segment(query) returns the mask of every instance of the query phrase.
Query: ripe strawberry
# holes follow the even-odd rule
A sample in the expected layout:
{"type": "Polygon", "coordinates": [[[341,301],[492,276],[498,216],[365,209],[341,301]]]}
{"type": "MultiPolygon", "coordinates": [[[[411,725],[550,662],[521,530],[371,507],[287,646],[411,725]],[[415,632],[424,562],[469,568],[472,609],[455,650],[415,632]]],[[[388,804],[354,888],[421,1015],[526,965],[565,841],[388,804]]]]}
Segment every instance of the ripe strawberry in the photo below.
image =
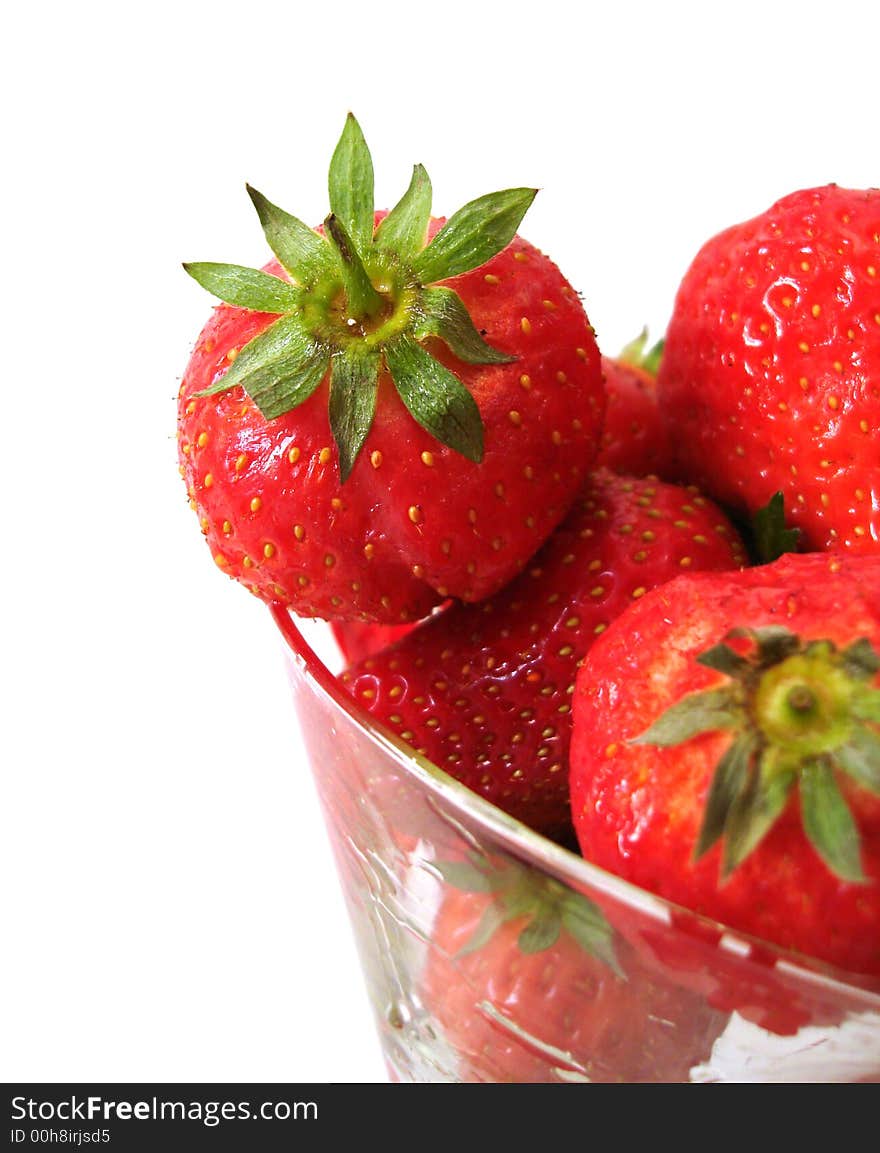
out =
{"type": "Polygon", "coordinates": [[[880,552],[880,456],[875,438],[880,424],[880,190],[854,191],[832,185],[792,193],[755,218],[726,230],[706,243],[688,269],[679,288],[659,370],[658,389],[661,407],[672,431],[683,476],[730,509],[750,514],[781,490],[792,525],[802,530],[805,549],[880,552]]]}
{"type": "Polygon", "coordinates": [[[584,857],[686,908],[765,941],[861,974],[880,973],[880,558],[813,554],[788,554],[773,563],[736,573],[682,576],[633,605],[590,650],[577,679],[571,757],[572,816],[584,857]]]}
{"type": "Polygon", "coordinates": [[[744,562],[741,540],[720,511],[693,491],[647,479],[622,478],[598,469],[567,519],[524,572],[494,597],[478,605],[452,605],[389,648],[342,674],[343,684],[373,716],[439,766],[494,803],[548,836],[564,840],[571,833],[567,771],[571,697],[578,663],[593,641],[626,606],[657,584],[686,569],[730,569],[744,562]]]}
{"type": "Polygon", "coordinates": [[[387,624],[379,624],[356,620],[352,621],[334,621],[331,625],[331,631],[346,665],[353,664],[379,652],[404,636],[415,627],[415,623],[387,624]]]}
{"type": "Polygon", "coordinates": [[[421,999],[456,1052],[459,1078],[467,1082],[665,1082],[687,1080],[689,1069],[705,1058],[727,1017],[710,1009],[702,998],[650,974],[627,943],[615,935],[595,903],[516,861],[492,862],[479,857],[473,862],[439,866],[447,883],[432,935],[432,945],[422,982],[421,999]]]}
{"type": "MultiPolygon", "coordinates": [[[[637,476],[657,475],[669,478],[673,471],[671,442],[665,422],[661,419],[656,396],[656,367],[662,346],[657,345],[646,353],[644,333],[616,358],[601,358],[606,394],[605,419],[600,450],[596,460],[596,467],[605,467],[616,473],[637,476]]],[[[333,622],[332,633],[345,662],[349,665],[359,662],[389,646],[416,626],[416,622],[387,625],[354,620],[333,622]]],[[[768,510],[761,510],[763,517],[767,516],[768,510]]]]}
{"type": "Polygon", "coordinates": [[[178,426],[182,470],[216,563],[266,601],[281,600],[301,616],[398,622],[419,619],[448,596],[474,601],[490,594],[517,573],[570,508],[596,453],[604,404],[599,351],[578,296],[552,262],[515,233],[535,191],[514,189],[481,197],[444,222],[430,218],[431,186],[423,167],[417,166],[407,193],[389,214],[374,213],[371,156],[354,117],[349,117],[330,167],[330,214],[322,230],[313,230],[249,190],[276,260],[261,271],[228,265],[187,264],[191,276],[224,300],[200,335],[180,389],[178,426]]]}
{"type": "Polygon", "coordinates": [[[674,479],[672,437],[660,411],[657,398],[656,375],[662,352],[662,342],[646,350],[647,333],[643,332],[636,340],[627,345],[617,357],[602,356],[602,365],[606,395],[606,411],[601,443],[595,466],[605,466],[618,473],[638,476],[655,475],[668,480],[674,479]]]}

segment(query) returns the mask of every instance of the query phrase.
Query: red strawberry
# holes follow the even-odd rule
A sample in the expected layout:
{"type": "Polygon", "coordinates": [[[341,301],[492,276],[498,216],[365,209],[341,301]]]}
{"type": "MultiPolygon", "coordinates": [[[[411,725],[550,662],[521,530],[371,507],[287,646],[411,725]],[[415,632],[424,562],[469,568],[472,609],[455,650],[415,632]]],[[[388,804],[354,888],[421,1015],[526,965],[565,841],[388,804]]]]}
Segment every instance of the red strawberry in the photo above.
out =
{"type": "Polygon", "coordinates": [[[440,866],[446,880],[466,891],[446,886],[432,936],[432,945],[422,983],[420,997],[457,1053],[458,1076],[466,1082],[662,1082],[687,1080],[689,1069],[708,1055],[713,1038],[719,1034],[727,1017],[708,1008],[702,998],[649,974],[627,943],[614,935],[595,903],[515,861],[493,865],[481,859],[477,863],[440,866]]]}
{"type": "Polygon", "coordinates": [[[736,573],[683,576],[643,598],[616,621],[588,654],[578,677],[571,756],[572,816],[584,857],[680,905],[754,937],[855,972],[880,976],[880,558],[813,555],[788,554],[771,564],[736,573]]]}
{"type": "Polygon", "coordinates": [[[525,571],[496,596],[479,605],[452,605],[400,641],[342,675],[349,692],[376,718],[442,768],[497,805],[547,835],[564,840],[570,831],[567,767],[571,699],[578,663],[593,641],[624,608],[655,585],[687,569],[730,569],[744,562],[741,541],[721,511],[692,491],[648,479],[622,478],[601,469],[592,478],[571,514],[525,571]]]}
{"type": "Polygon", "coordinates": [[[662,342],[649,349],[645,348],[647,333],[643,333],[616,357],[602,356],[602,364],[606,395],[606,411],[600,450],[595,465],[607,467],[618,473],[642,476],[653,474],[669,480],[673,479],[673,453],[670,432],[659,409],[656,386],[656,374],[662,351],[662,342]]]}
{"type": "Polygon", "coordinates": [[[880,420],[880,190],[854,191],[831,185],[792,193],[764,213],[711,239],[695,257],[679,288],[658,374],[659,401],[674,436],[682,474],[727,507],[751,514],[781,490],[792,525],[801,529],[805,548],[880,552],[880,454],[876,441],[880,420]]]}
{"type": "Polygon", "coordinates": [[[604,404],[600,360],[593,333],[576,293],[551,261],[514,233],[535,192],[517,188],[475,200],[444,222],[430,218],[431,184],[419,165],[401,202],[387,215],[374,213],[371,157],[356,121],[350,116],[329,169],[331,213],[323,230],[313,230],[249,190],[277,260],[261,271],[228,265],[190,264],[187,271],[224,301],[202,332],[182,382],[179,404],[179,459],[216,564],[265,600],[282,600],[301,616],[398,622],[419,619],[448,596],[474,601],[494,592],[520,570],[569,509],[596,454],[604,404]]]}
{"type": "MultiPolygon", "coordinates": [[[[616,473],[637,476],[655,475],[670,478],[673,471],[671,439],[658,407],[656,391],[656,373],[662,351],[662,342],[646,349],[647,331],[643,332],[614,358],[603,356],[601,360],[606,396],[605,417],[600,450],[596,460],[596,467],[605,467],[616,473]]],[[[409,631],[415,624],[386,625],[357,621],[338,621],[332,625],[333,635],[347,664],[357,663],[389,646],[409,631]]]]}
{"type": "Polygon", "coordinates": [[[356,620],[332,622],[331,631],[346,665],[353,664],[379,652],[404,636],[415,627],[415,623],[387,624],[378,624],[356,620]]]}

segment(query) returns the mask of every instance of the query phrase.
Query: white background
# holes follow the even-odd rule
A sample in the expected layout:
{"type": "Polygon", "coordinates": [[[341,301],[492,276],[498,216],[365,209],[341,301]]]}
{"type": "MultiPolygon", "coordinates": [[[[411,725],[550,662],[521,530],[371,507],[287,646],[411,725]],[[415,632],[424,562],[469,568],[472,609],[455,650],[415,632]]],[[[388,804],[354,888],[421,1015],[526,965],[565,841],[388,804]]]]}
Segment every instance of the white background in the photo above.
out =
{"type": "Polygon", "coordinates": [[[288,693],[279,640],[264,608],[214,568],[176,471],[175,393],[193,342],[213,303],[179,268],[184,259],[261,264],[268,256],[244,182],[313,224],[326,214],[326,165],[349,108],[357,114],[375,157],[378,202],[389,207],[405,188],[415,161],[429,168],[439,213],[494,188],[533,184],[542,188],[520,231],[554,258],[582,294],[604,351],[614,353],[646,323],[661,336],[679,278],[702,240],[796,188],[833,181],[861,188],[877,182],[876,11],[813,3],[477,3],[228,3],[16,5],[3,21],[2,339],[2,648],[3,900],[1,1078],[8,1081],[382,1081],[385,1076],[288,693]]]}

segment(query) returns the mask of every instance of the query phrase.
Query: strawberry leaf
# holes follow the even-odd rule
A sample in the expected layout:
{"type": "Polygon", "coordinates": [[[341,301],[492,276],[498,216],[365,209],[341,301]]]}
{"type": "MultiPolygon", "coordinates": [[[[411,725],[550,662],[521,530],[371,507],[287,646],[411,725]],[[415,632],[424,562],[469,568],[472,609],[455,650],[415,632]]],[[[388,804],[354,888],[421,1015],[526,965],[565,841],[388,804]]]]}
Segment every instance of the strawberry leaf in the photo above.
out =
{"type": "Polygon", "coordinates": [[[518,939],[518,947],[523,953],[530,954],[537,953],[553,946],[559,938],[561,926],[561,919],[558,909],[551,907],[540,915],[534,915],[520,933],[518,939]]]}
{"type": "Polygon", "coordinates": [[[655,720],[646,731],[631,740],[632,744],[649,744],[664,747],[680,744],[703,732],[731,729],[740,726],[745,718],[738,691],[731,686],[722,686],[715,689],[694,693],[675,703],[655,720]]]}
{"type": "Polygon", "coordinates": [[[766,752],[760,772],[751,773],[747,785],[734,799],[727,816],[724,832],[725,836],[722,866],[722,878],[727,879],[755,848],[769,831],[784,808],[797,780],[797,773],[790,771],[766,771],[767,759],[766,752]]]}
{"type": "Polygon", "coordinates": [[[857,727],[852,730],[849,740],[834,751],[834,759],[836,764],[862,786],[875,794],[880,795],[880,736],[874,730],[863,727],[857,727]]]}
{"type": "Polygon", "coordinates": [[[187,272],[204,287],[231,305],[286,318],[284,325],[273,324],[242,347],[232,368],[198,396],[207,396],[241,385],[268,419],[283,414],[312,394],[332,364],[329,413],[343,480],[349,475],[366,436],[377,403],[375,381],[384,360],[398,392],[413,418],[440,442],[477,464],[484,458],[484,430],[478,406],[463,382],[418,343],[440,339],[461,362],[482,365],[505,364],[517,359],[491,347],[477,329],[460,298],[449,289],[429,289],[430,283],[479,267],[509,243],[535,194],[535,189],[508,189],[471,201],[451,217],[425,248],[430,221],[432,189],[426,169],[415,164],[408,190],[375,230],[373,161],[357,119],[349,114],[331,159],[328,178],[330,209],[322,235],[271,202],[251,186],[246,186],[270,247],[291,281],[245,266],[204,262],[183,265],[187,272]]]}
{"type": "Polygon", "coordinates": [[[388,344],[385,350],[386,363],[400,397],[414,419],[439,441],[477,464],[483,458],[483,426],[478,407],[472,396],[457,378],[410,337],[404,334],[388,344]]]}
{"type": "Polygon", "coordinates": [[[660,339],[650,348],[644,354],[642,360],[641,367],[652,376],[656,377],[659,371],[665,344],[664,340],[660,339]]]}
{"type": "Polygon", "coordinates": [[[798,636],[782,625],[769,625],[745,630],[734,630],[730,635],[745,635],[751,637],[757,648],[756,668],[761,669],[772,667],[800,650],[801,642],[798,636]]]}
{"type": "Polygon", "coordinates": [[[339,455],[340,478],[343,483],[349,476],[374,419],[379,377],[379,355],[373,351],[364,352],[357,350],[338,354],[332,358],[329,405],[330,424],[339,455]]]}
{"type": "Polygon", "coordinates": [[[737,800],[747,788],[752,761],[756,748],[756,741],[746,732],[733,741],[716,767],[712,778],[701,828],[694,851],[694,859],[698,859],[716,843],[724,834],[729,815],[737,800]]]}
{"type": "Polygon", "coordinates": [[[651,348],[647,348],[648,332],[647,327],[643,327],[639,335],[625,345],[617,357],[620,362],[643,370],[655,378],[658,372],[664,346],[664,342],[661,338],[651,348]]]}
{"type": "Polygon", "coordinates": [[[851,677],[861,679],[872,679],[880,670],[880,657],[867,637],[862,637],[847,647],[842,654],[844,671],[851,677]]]}
{"type": "Polygon", "coordinates": [[[455,213],[437,233],[429,244],[414,258],[413,265],[423,284],[430,284],[459,275],[480,266],[507,246],[513,238],[520,223],[536,194],[536,189],[516,188],[488,194],[470,202],[455,213]]]}
{"type": "Polygon", "coordinates": [[[486,945],[507,919],[502,906],[493,902],[486,907],[474,932],[465,944],[458,950],[456,955],[463,956],[477,951],[486,945]]]}
{"type": "Polygon", "coordinates": [[[694,659],[732,679],[726,685],[679,699],[632,743],[676,745],[709,728],[734,728],[736,735],[714,770],[694,854],[696,860],[722,840],[722,881],[759,845],[784,809],[795,785],[799,788],[802,823],[807,836],[829,868],[846,881],[863,881],[859,857],[859,832],[848,804],[837,783],[836,770],[847,773],[854,783],[880,796],[880,735],[872,725],[880,723],[880,691],[872,686],[880,670],[880,656],[865,636],[840,649],[832,640],[815,638],[805,641],[783,625],[731,629],[723,640],[694,659]],[[752,649],[746,658],[724,643],[735,637],[751,639],[752,649]]]}
{"type": "Polygon", "coordinates": [[[518,937],[518,947],[523,953],[532,954],[546,950],[556,943],[563,929],[587,952],[609,966],[618,976],[624,977],[613,948],[614,932],[598,907],[582,894],[569,890],[557,881],[532,868],[511,860],[499,863],[474,852],[470,862],[437,862],[435,866],[446,883],[468,892],[492,892],[494,899],[484,912],[476,929],[458,954],[474,952],[486,944],[501,926],[520,917],[528,920],[518,937]]]}
{"type": "Polygon", "coordinates": [[[290,411],[311,397],[326,375],[329,359],[326,355],[323,359],[315,359],[310,351],[302,356],[292,356],[287,360],[250,374],[243,383],[248,394],[266,419],[273,419],[290,411]]]}
{"type": "Polygon", "coordinates": [[[277,277],[253,268],[232,264],[208,262],[190,262],[183,265],[186,272],[204,288],[225,302],[235,306],[255,311],[280,314],[291,312],[299,308],[302,299],[300,290],[277,277]]]}
{"type": "Polygon", "coordinates": [[[273,204],[255,189],[247,185],[247,190],[256,210],[269,246],[283,267],[294,280],[303,285],[312,284],[321,276],[331,271],[333,266],[332,253],[325,239],[301,221],[273,204]]]}
{"type": "Polygon", "coordinates": [[[817,758],[802,767],[800,777],[800,796],[803,827],[810,842],[831,870],[845,881],[864,882],[866,878],[861,867],[859,834],[849,808],[841,793],[832,767],[825,758],[817,758]]]}
{"type": "Polygon", "coordinates": [[[328,181],[330,211],[341,223],[359,251],[364,251],[372,240],[374,223],[374,174],[371,156],[359,124],[353,115],[349,112],[342,134],[331,159],[328,181]]]}
{"type": "Polygon", "coordinates": [[[786,527],[783,492],[777,491],[763,508],[756,511],[752,519],[751,529],[752,543],[756,559],[759,564],[771,563],[785,553],[796,552],[800,535],[799,530],[786,527]]]}
{"type": "Polygon", "coordinates": [[[394,253],[404,261],[409,261],[424,247],[430,218],[432,198],[432,186],[427,172],[422,165],[415,165],[409,187],[399,202],[380,223],[375,233],[375,246],[381,251],[394,253]]]}
{"type": "Polygon", "coordinates": [[[487,870],[486,864],[481,867],[479,862],[484,859],[477,857],[477,862],[457,861],[434,862],[434,867],[447,884],[466,892],[491,892],[497,887],[497,882],[487,870]]]}
{"type": "Polygon", "coordinates": [[[283,316],[244,347],[228,371],[209,388],[195,395],[211,395],[239,385],[244,388],[266,418],[271,419],[295,407],[310,396],[323,378],[329,366],[329,354],[317,344],[303,327],[299,316],[283,316]]]}
{"type": "Polygon", "coordinates": [[[859,720],[880,724],[880,690],[872,689],[866,689],[865,691],[854,696],[852,703],[852,715],[859,720]]]}
{"type": "Polygon", "coordinates": [[[605,964],[620,977],[626,976],[619,963],[614,947],[614,931],[596,905],[587,898],[578,893],[570,892],[563,898],[561,912],[563,929],[587,952],[605,964]]]}
{"type": "Polygon", "coordinates": [[[475,326],[465,306],[458,295],[451,288],[435,287],[425,291],[423,299],[424,316],[415,331],[415,337],[419,340],[434,336],[444,341],[456,356],[467,363],[478,364],[501,364],[514,362],[517,358],[495,349],[486,342],[475,326]]]}
{"type": "Polygon", "coordinates": [[[383,305],[382,298],[373,285],[353,241],[341,219],[337,216],[331,213],[324,222],[327,233],[335,246],[340,260],[340,267],[345,287],[348,313],[356,317],[372,317],[380,311],[383,305]]]}
{"type": "Polygon", "coordinates": [[[734,678],[742,678],[752,667],[751,663],[725,643],[721,642],[700,654],[696,659],[698,663],[734,678]]]}

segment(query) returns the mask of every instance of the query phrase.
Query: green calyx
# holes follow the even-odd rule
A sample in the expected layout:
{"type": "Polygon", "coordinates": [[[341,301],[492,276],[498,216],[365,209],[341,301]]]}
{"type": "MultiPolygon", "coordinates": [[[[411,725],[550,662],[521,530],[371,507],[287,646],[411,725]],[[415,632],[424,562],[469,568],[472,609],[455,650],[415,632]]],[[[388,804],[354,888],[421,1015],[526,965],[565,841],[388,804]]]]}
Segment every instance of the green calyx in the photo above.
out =
{"type": "Polygon", "coordinates": [[[244,266],[213,263],[187,263],[183,267],[204,288],[230,305],[277,315],[277,319],[241,349],[231,367],[214,385],[196,395],[207,396],[241,385],[268,420],[290,411],[309,397],[330,372],[330,425],[339,451],[341,478],[347,479],[369,431],[375,411],[380,371],[386,368],[402,400],[416,421],[438,440],[476,463],[483,457],[483,426],[476,403],[459,378],[428,351],[423,342],[433,338],[443,341],[458,359],[469,364],[501,364],[516,359],[490,346],[476,328],[461,298],[451,289],[436,283],[480,267],[510,243],[537,190],[517,188],[490,194],[466,204],[427,242],[432,194],[428,172],[416,164],[409,187],[398,203],[375,228],[373,162],[357,120],[350,113],[331,160],[328,180],[330,207],[322,232],[315,231],[248,187],[267,241],[290,281],[244,266]]]}
{"type": "Polygon", "coordinates": [[[517,938],[518,949],[525,954],[539,953],[552,947],[564,932],[590,955],[606,965],[619,976],[623,976],[614,948],[614,932],[598,907],[586,897],[569,889],[551,877],[510,858],[491,859],[475,851],[466,861],[440,862],[434,866],[447,884],[464,891],[490,894],[492,898],[473,934],[459,952],[465,954],[472,953],[483,947],[505,923],[522,917],[525,922],[517,938]]]}
{"type": "Polygon", "coordinates": [[[653,377],[657,376],[664,348],[665,341],[661,338],[652,345],[648,346],[648,327],[643,327],[639,334],[622,348],[617,359],[623,363],[643,370],[653,377]]]}
{"type": "Polygon", "coordinates": [[[722,878],[726,878],[754,850],[779,817],[797,788],[804,832],[829,869],[846,881],[864,882],[859,831],[840,786],[842,776],[880,796],[880,690],[875,686],[880,657],[865,637],[842,649],[827,639],[805,642],[782,626],[736,631],[698,657],[698,662],[725,675],[726,681],[717,687],[685,697],[659,717],[635,742],[668,747],[683,743],[704,732],[728,730],[733,738],[715,769],[694,857],[699,858],[718,841],[722,841],[722,878]],[[751,649],[745,655],[726,642],[746,637],[751,649]]]}
{"type": "Polygon", "coordinates": [[[798,551],[800,533],[798,529],[789,527],[786,521],[783,492],[777,491],[771,497],[768,502],[754,513],[748,526],[744,526],[744,534],[750,541],[756,564],[769,564],[784,554],[798,551]]]}

